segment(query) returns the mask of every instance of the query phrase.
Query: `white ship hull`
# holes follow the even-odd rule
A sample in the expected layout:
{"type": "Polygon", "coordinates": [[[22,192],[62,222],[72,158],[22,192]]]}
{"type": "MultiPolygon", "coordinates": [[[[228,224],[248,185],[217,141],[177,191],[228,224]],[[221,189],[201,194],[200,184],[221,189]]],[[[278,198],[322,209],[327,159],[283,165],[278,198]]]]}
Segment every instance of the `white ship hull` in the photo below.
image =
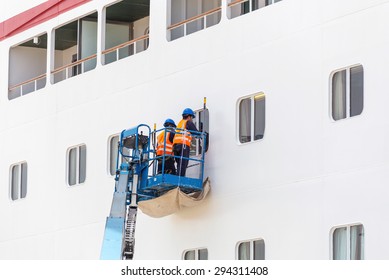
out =
{"type": "MultiPolygon", "coordinates": [[[[206,175],[211,179],[212,191],[202,205],[157,220],[138,212],[136,235],[135,259],[181,259],[184,251],[193,248],[208,248],[208,259],[237,259],[236,247],[239,241],[261,238],[265,241],[267,259],[332,259],[332,228],[342,225],[362,224],[364,228],[364,259],[388,259],[386,214],[389,210],[389,130],[386,87],[389,41],[389,1],[359,1],[354,0],[332,1],[286,0],[233,19],[227,19],[226,1],[222,1],[221,20],[219,24],[170,42],[166,38],[166,0],[150,1],[150,45],[146,51],[107,65],[101,65],[101,45],[97,44],[97,65],[95,69],[55,84],[48,82],[42,90],[8,101],[9,51],[11,47],[42,32],[47,32],[50,40],[53,28],[95,10],[99,13],[109,1],[94,0],[0,42],[1,72],[0,87],[0,219],[0,259],[99,259],[105,223],[111,202],[115,182],[107,170],[108,137],[140,123],[161,125],[167,117],[179,120],[183,107],[200,108],[205,95],[210,114],[210,146],[206,158],[206,175]],[[333,71],[356,64],[364,65],[364,109],[359,116],[338,121],[332,120],[330,110],[330,76],[333,71]],[[266,130],[262,140],[241,144],[237,135],[237,108],[239,98],[260,92],[266,94],[266,130]],[[82,184],[68,187],[66,180],[66,150],[79,143],[87,146],[86,181],[82,184]],[[10,196],[10,165],[24,161],[28,162],[28,188],[26,198],[13,201],[10,196]]],[[[0,20],[5,20],[20,12],[9,4],[0,20]]],[[[42,2],[27,1],[25,10],[42,2]]]]}

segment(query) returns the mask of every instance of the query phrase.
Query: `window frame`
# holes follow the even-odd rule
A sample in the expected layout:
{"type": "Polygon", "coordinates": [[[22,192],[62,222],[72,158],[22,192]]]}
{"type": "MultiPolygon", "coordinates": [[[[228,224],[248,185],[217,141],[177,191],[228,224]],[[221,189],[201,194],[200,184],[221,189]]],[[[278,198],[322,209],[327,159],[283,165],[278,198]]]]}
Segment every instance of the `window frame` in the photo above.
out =
{"type": "MultiPolygon", "coordinates": [[[[203,108],[201,109],[193,111],[195,112],[195,117],[193,121],[196,127],[199,131],[209,133],[209,112],[207,108],[203,108]],[[204,127],[200,128],[200,119],[202,122],[204,127]]],[[[201,158],[202,153],[202,149],[201,147],[205,145],[203,143],[201,146],[201,142],[199,137],[193,137],[192,140],[192,144],[194,145],[193,149],[191,146],[190,157],[197,157],[201,158]]],[[[208,151],[209,145],[209,140],[210,139],[206,140],[206,144],[208,144],[208,146],[206,146],[205,153],[208,151]]]]}
{"type": "MultiPolygon", "coordinates": [[[[365,236],[365,226],[361,223],[352,223],[350,224],[338,225],[331,228],[330,233],[330,260],[335,260],[334,257],[334,234],[337,229],[339,229],[346,228],[347,232],[346,233],[346,238],[347,242],[346,247],[347,258],[344,260],[352,260],[351,257],[351,227],[358,226],[362,226],[363,232],[363,236],[365,236]]],[[[362,258],[359,260],[364,260],[365,258],[364,250],[365,246],[365,238],[363,238],[363,244],[360,244],[363,249],[363,251],[362,258]]]]}
{"type": "MultiPolygon", "coordinates": [[[[117,137],[119,142],[120,140],[120,133],[118,133],[116,134],[111,135],[108,137],[107,148],[107,174],[112,177],[113,176],[115,176],[116,171],[116,159],[114,160],[115,164],[115,166],[111,166],[112,161],[111,160],[112,152],[113,152],[111,148],[112,148],[112,143],[113,138],[117,137]],[[113,175],[111,172],[111,168],[115,169],[115,171],[113,175]]],[[[120,159],[119,161],[119,165],[120,165],[122,161],[120,159]]],[[[116,152],[116,156],[117,158],[117,154],[116,152]]]]}
{"type": "Polygon", "coordinates": [[[239,146],[240,145],[244,145],[260,141],[264,139],[265,138],[266,124],[266,94],[261,91],[256,93],[245,96],[238,99],[236,106],[236,140],[239,146]],[[250,99],[250,111],[251,109],[250,116],[250,141],[242,142],[241,139],[240,134],[241,118],[241,114],[240,105],[242,101],[248,99],[250,99]],[[258,139],[255,139],[255,97],[258,97],[257,96],[261,99],[263,99],[265,103],[264,104],[264,118],[263,137],[258,139]]]}
{"type": "Polygon", "coordinates": [[[11,164],[9,171],[9,196],[10,200],[14,202],[20,200],[24,199],[27,197],[28,183],[28,166],[27,161],[22,161],[17,163],[11,164]],[[13,189],[14,191],[13,184],[14,186],[13,177],[14,179],[13,169],[18,166],[18,175],[17,173],[18,179],[18,191],[17,196],[14,200],[13,195],[13,189]],[[22,174],[23,176],[22,167],[24,164],[25,166],[26,179],[22,180],[22,174]],[[25,182],[25,192],[24,196],[22,196],[23,192],[23,181],[25,182]]]}
{"type": "Polygon", "coordinates": [[[188,249],[183,251],[182,256],[182,260],[191,260],[189,259],[185,259],[185,255],[189,252],[192,252],[192,250],[195,254],[195,259],[193,260],[209,260],[209,255],[208,248],[204,247],[200,247],[198,248],[188,249]],[[201,259],[199,258],[200,254],[200,250],[206,250],[207,255],[207,259],[201,259]]]}
{"type": "Polygon", "coordinates": [[[176,40],[219,24],[222,20],[223,16],[222,17],[223,1],[219,0],[214,0],[217,7],[208,9],[204,13],[203,11],[206,7],[205,2],[206,4],[207,0],[194,0],[197,2],[195,4],[199,10],[196,15],[188,15],[187,10],[188,4],[188,0],[181,0],[181,6],[174,9],[174,5],[173,0],[167,0],[167,31],[166,38],[168,42],[176,40]],[[175,11],[180,11],[181,15],[184,19],[180,20],[176,22],[172,20],[175,11]],[[209,23],[207,17],[217,15],[217,21],[209,23]],[[182,31],[176,32],[179,34],[175,35],[173,30],[181,29],[182,26],[182,31]],[[215,10],[213,13],[207,15],[203,15],[213,10],[215,10]],[[194,25],[198,25],[194,30],[190,30],[194,25]],[[191,19],[198,17],[198,18],[191,21],[187,21],[191,19]],[[220,5],[217,4],[220,1],[220,5]]]}
{"type": "MultiPolygon", "coordinates": [[[[258,259],[254,259],[254,251],[255,247],[254,242],[257,241],[263,241],[264,251],[263,250],[264,261],[266,258],[266,244],[264,238],[253,238],[255,239],[251,239],[239,241],[236,243],[235,250],[235,260],[242,260],[244,259],[239,259],[239,248],[241,244],[245,243],[249,243],[250,255],[249,261],[250,260],[256,260],[258,259]]],[[[259,259],[257,260],[261,260],[263,259],[259,259]]]]}
{"type": "Polygon", "coordinates": [[[265,5],[260,7],[256,7],[253,4],[254,1],[260,1],[258,0],[246,0],[240,3],[238,3],[234,5],[235,0],[227,0],[227,19],[231,20],[238,17],[245,15],[269,6],[277,3],[283,1],[281,0],[266,0],[270,3],[265,4],[265,5]],[[233,10],[232,12],[233,7],[239,5],[241,5],[241,14],[234,16],[232,14],[233,10]],[[244,6],[246,6],[248,10],[245,13],[244,6]]]}
{"type": "MultiPolygon", "coordinates": [[[[124,2],[124,0],[117,0],[104,6],[102,10],[102,32],[104,35],[103,40],[101,40],[101,55],[100,64],[103,66],[119,61],[119,60],[128,58],[145,51],[149,48],[150,39],[149,32],[151,15],[150,12],[150,1],[148,4],[148,15],[144,17],[131,22],[114,20],[107,17],[111,8],[116,5],[121,5],[120,2],[124,2]],[[115,33],[108,30],[108,25],[113,24],[123,27],[128,27],[128,33],[123,33],[119,32],[116,34],[125,34],[130,37],[122,42],[117,42],[109,46],[111,42],[106,40],[110,34],[115,33]],[[147,17],[149,17],[148,21],[148,25],[144,31],[143,30],[143,35],[136,36],[141,29],[138,30],[134,24],[147,17]],[[123,55],[121,51],[125,51],[127,47],[127,54],[123,55]],[[139,46],[141,44],[143,45],[143,49],[139,50],[139,46]],[[133,43],[126,44],[130,42],[133,43]]],[[[127,15],[128,17],[132,17],[133,15],[130,11],[127,15]]]]}
{"type": "Polygon", "coordinates": [[[329,112],[330,118],[332,122],[336,122],[356,117],[362,115],[364,108],[365,102],[364,104],[365,96],[365,78],[364,74],[365,70],[362,63],[358,63],[345,67],[339,68],[331,72],[329,82],[329,112]],[[351,69],[355,68],[357,67],[362,67],[363,79],[362,94],[363,102],[363,106],[361,111],[359,114],[351,116],[351,98],[352,94],[351,91],[351,69]],[[345,105],[345,111],[346,115],[344,118],[334,119],[334,111],[333,100],[334,95],[333,88],[334,90],[333,82],[334,76],[338,73],[343,72],[341,71],[346,71],[345,78],[345,100],[346,98],[345,105]]]}
{"type": "Polygon", "coordinates": [[[51,85],[53,85],[68,79],[78,76],[87,72],[95,70],[98,66],[98,47],[99,25],[101,24],[99,21],[99,10],[92,10],[87,13],[74,18],[51,29],[51,38],[50,53],[51,51],[50,60],[50,70],[48,74],[50,78],[51,85]],[[81,45],[82,45],[84,36],[87,36],[83,32],[82,27],[83,21],[92,21],[86,18],[96,14],[96,41],[90,39],[89,41],[94,43],[96,50],[93,54],[83,57],[81,45]],[[56,39],[60,37],[59,30],[75,23],[76,21],[76,44],[66,49],[62,50],[56,49],[56,39]],[[61,55],[62,57],[63,51],[67,51],[68,55],[65,60],[71,60],[69,61],[60,63],[61,65],[57,66],[57,55],[58,51],[62,51],[61,55]],[[73,48],[76,48],[71,56],[69,51],[73,48]],[[90,63],[91,66],[85,66],[90,63]]]}
{"type": "MultiPolygon", "coordinates": [[[[49,52],[48,32],[42,32],[30,38],[10,47],[8,53],[8,81],[7,79],[8,87],[8,92],[7,96],[9,101],[29,94],[43,89],[47,86],[47,76],[48,78],[47,64],[49,52]],[[44,72],[38,75],[36,73],[32,78],[20,80],[17,84],[11,85],[11,77],[16,73],[12,73],[11,68],[15,64],[12,64],[12,60],[16,58],[12,54],[13,50],[19,47],[26,47],[22,46],[30,41],[34,42],[33,43],[36,49],[41,43],[42,38],[46,40],[46,48],[38,48],[46,51],[44,56],[45,60],[44,63],[36,63],[42,61],[33,61],[33,68],[39,68],[36,66],[43,66],[44,72]],[[23,92],[23,87],[27,86],[29,85],[34,88],[26,91],[28,92],[23,92]],[[20,91],[17,95],[11,92],[17,89],[20,91]]],[[[27,55],[31,57],[31,54],[27,55]]]]}
{"type": "Polygon", "coordinates": [[[68,148],[66,154],[66,183],[68,187],[72,187],[80,185],[85,184],[87,176],[87,145],[84,143],[77,145],[68,148]],[[76,156],[76,176],[75,174],[76,179],[76,183],[74,184],[70,184],[69,176],[70,174],[70,153],[72,149],[77,149],[76,156]],[[80,182],[80,148],[85,145],[85,176],[84,181],[80,182]]]}

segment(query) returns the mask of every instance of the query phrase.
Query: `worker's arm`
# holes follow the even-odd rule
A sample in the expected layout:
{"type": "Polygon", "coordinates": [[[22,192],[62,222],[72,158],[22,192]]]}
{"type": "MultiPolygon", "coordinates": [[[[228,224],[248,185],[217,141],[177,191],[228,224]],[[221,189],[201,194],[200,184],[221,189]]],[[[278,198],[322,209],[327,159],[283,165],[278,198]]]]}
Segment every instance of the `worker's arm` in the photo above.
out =
{"type": "Polygon", "coordinates": [[[195,125],[192,121],[187,121],[186,125],[186,129],[192,131],[198,131],[198,130],[195,125]]]}
{"type": "MultiPolygon", "coordinates": [[[[191,121],[187,121],[186,125],[186,129],[191,131],[195,131],[191,133],[195,135],[198,133],[195,132],[199,132],[198,134],[199,134],[200,135],[200,131],[196,128],[195,124],[191,121]]],[[[205,135],[206,148],[205,153],[208,149],[209,141],[209,134],[208,132],[204,132],[206,136],[205,135]]]]}

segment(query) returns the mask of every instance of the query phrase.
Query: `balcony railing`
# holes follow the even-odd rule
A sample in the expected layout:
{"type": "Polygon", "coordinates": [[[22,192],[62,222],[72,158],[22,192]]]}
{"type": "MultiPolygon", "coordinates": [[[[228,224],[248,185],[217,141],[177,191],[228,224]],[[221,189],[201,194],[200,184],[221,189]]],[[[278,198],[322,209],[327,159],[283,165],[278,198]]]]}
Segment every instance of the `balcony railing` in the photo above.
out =
{"type": "Polygon", "coordinates": [[[227,17],[231,18],[236,17],[242,14],[245,14],[249,12],[263,8],[269,5],[274,4],[281,1],[282,0],[272,0],[264,1],[256,0],[258,1],[242,0],[232,0],[231,2],[227,4],[227,7],[231,10],[235,9],[236,14],[227,17]],[[247,5],[243,5],[246,7],[235,7],[240,4],[249,4],[247,5]]]}
{"type": "Polygon", "coordinates": [[[145,50],[148,46],[149,35],[147,34],[137,38],[123,43],[105,50],[101,52],[105,59],[103,64],[106,64],[120,59],[132,55],[129,53],[135,54],[145,50]],[[129,51],[125,56],[121,55],[120,50],[122,50],[128,47],[128,48],[132,47],[129,51]],[[108,62],[106,58],[108,54],[113,54],[114,52],[115,56],[114,59],[110,57],[110,60],[114,60],[108,62]],[[143,46],[139,48],[139,44],[142,42],[144,44],[143,46]]]}
{"type": "Polygon", "coordinates": [[[57,68],[50,72],[53,76],[54,75],[61,73],[61,72],[65,74],[62,78],[61,80],[63,80],[85,72],[90,70],[92,69],[87,69],[85,66],[87,61],[88,62],[94,60],[98,56],[95,54],[92,55],[87,57],[76,61],[71,63],[57,68]]]}
{"type": "Polygon", "coordinates": [[[201,19],[202,21],[203,19],[203,28],[208,26],[207,17],[215,14],[221,12],[222,7],[218,7],[208,11],[192,17],[188,19],[182,21],[171,25],[167,27],[167,30],[171,32],[176,29],[180,27],[183,27],[184,29],[183,36],[186,36],[187,34],[187,24],[194,22],[201,19]]]}
{"type": "Polygon", "coordinates": [[[243,3],[250,1],[248,0],[235,0],[237,1],[233,1],[227,4],[229,5],[226,6],[230,7],[243,3]]]}
{"type": "Polygon", "coordinates": [[[38,82],[45,80],[46,78],[46,73],[40,75],[20,83],[12,86],[8,88],[9,96],[17,95],[17,90],[19,90],[18,96],[14,96],[12,99],[37,90],[43,88],[45,84],[41,84],[38,82]]]}

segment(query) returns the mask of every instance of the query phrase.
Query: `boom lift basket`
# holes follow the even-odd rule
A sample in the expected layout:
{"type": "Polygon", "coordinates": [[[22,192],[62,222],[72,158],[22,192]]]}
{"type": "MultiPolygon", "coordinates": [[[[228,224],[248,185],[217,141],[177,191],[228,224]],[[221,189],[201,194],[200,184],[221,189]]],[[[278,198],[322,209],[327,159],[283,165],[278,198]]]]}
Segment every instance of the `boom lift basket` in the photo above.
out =
{"type": "MultiPolygon", "coordinates": [[[[110,215],[107,219],[101,257],[103,259],[132,259],[134,252],[136,219],[138,205],[145,214],[154,217],[162,217],[173,213],[184,207],[191,207],[196,205],[204,199],[209,189],[209,179],[206,180],[203,189],[204,165],[204,153],[195,153],[186,158],[189,162],[186,177],[164,173],[164,164],[167,157],[164,150],[163,156],[157,156],[155,148],[151,149],[151,139],[155,139],[156,133],[168,132],[166,128],[152,131],[148,125],[142,124],[133,128],[122,131],[120,139],[116,164],[117,168],[115,179],[116,183],[111,208],[110,215]],[[157,172],[158,160],[162,163],[161,172],[157,172]]],[[[196,146],[196,151],[206,148],[206,133],[198,132],[190,132],[196,146]]],[[[187,131],[175,131],[176,134],[187,133],[187,131]]],[[[163,146],[166,147],[166,133],[163,146]]],[[[168,155],[177,158],[181,156],[168,155]]]]}

